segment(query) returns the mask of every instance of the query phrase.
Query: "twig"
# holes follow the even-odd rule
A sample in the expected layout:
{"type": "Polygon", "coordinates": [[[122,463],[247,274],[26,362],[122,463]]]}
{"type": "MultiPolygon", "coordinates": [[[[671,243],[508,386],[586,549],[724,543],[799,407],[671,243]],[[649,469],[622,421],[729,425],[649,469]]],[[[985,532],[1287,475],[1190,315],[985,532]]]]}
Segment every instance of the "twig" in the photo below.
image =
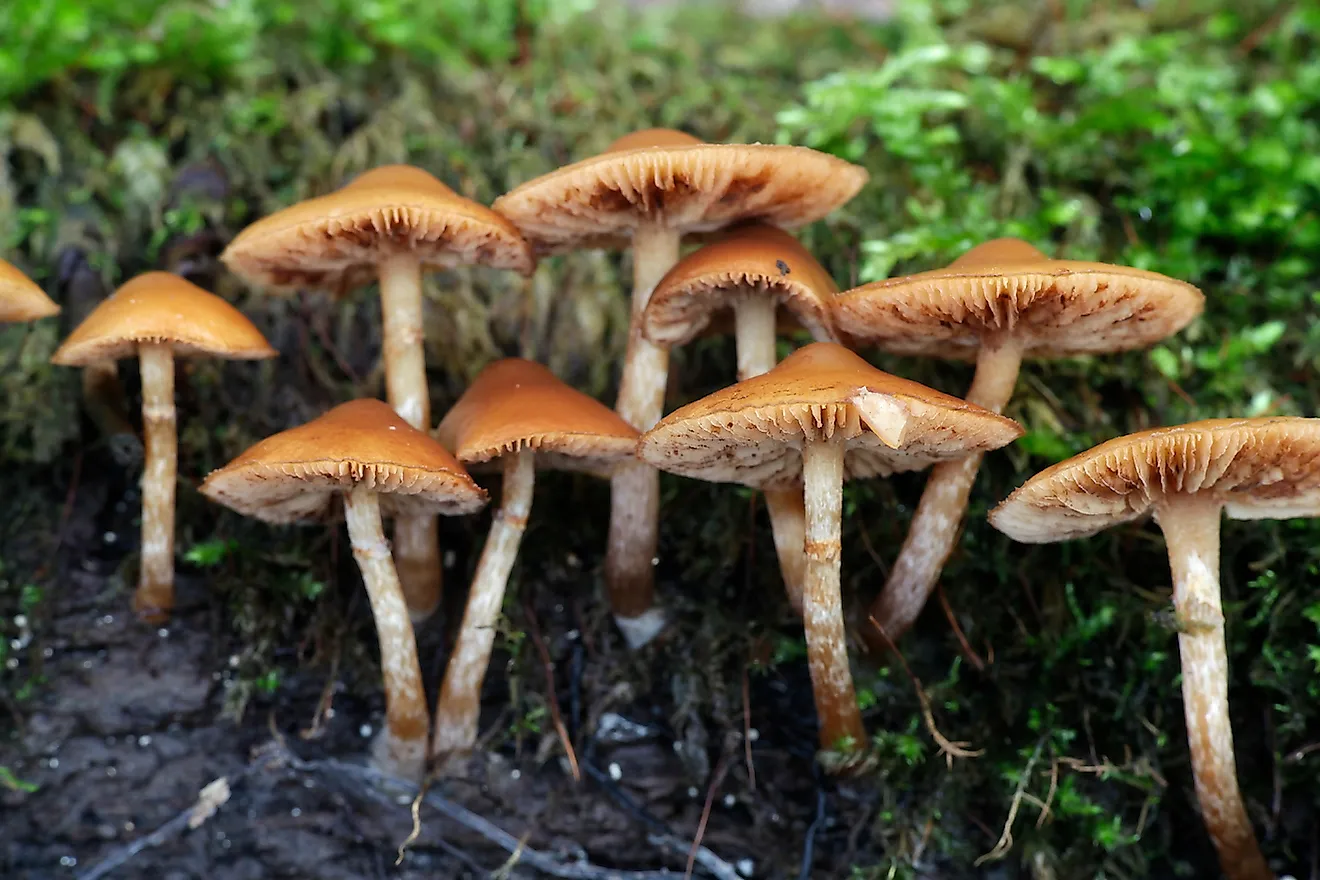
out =
{"type": "Polygon", "coordinates": [[[1236,48],[1239,54],[1244,55],[1250,54],[1254,49],[1277,29],[1292,11],[1293,3],[1288,3],[1281,6],[1259,26],[1252,31],[1240,42],[1236,48]]]}
{"type": "Polygon", "coordinates": [[[553,665],[549,652],[541,636],[535,612],[529,598],[523,603],[527,619],[529,633],[542,661],[547,687],[547,697],[552,723],[561,741],[566,754],[574,781],[581,783],[581,774],[572,741],[564,724],[557,696],[553,665]]]}
{"type": "Polygon", "coordinates": [[[719,760],[709,787],[701,815],[691,848],[689,852],[684,874],[684,880],[690,880],[693,870],[698,851],[700,849],[712,808],[715,795],[727,772],[729,763],[726,755],[719,760]]]}
{"type": "Polygon", "coordinates": [[[939,731],[934,719],[930,701],[920,681],[911,669],[902,653],[890,638],[883,627],[874,616],[869,616],[869,620],[879,633],[897,659],[913,685],[920,704],[924,723],[933,739],[946,759],[946,763],[951,769],[954,758],[975,758],[984,754],[984,749],[970,750],[966,748],[971,743],[964,741],[950,741],[939,731]]]}
{"type": "Polygon", "coordinates": [[[1040,738],[1022,774],[1011,802],[1010,809],[998,841],[991,850],[974,861],[974,866],[979,867],[985,862],[1002,858],[1011,850],[1013,842],[1012,827],[1015,821],[1017,813],[1024,798],[1025,789],[1030,779],[1033,768],[1040,755],[1045,739],[1040,738]]]}
{"type": "Polygon", "coordinates": [[[817,782],[816,790],[817,794],[816,812],[812,822],[805,835],[799,880],[811,880],[814,860],[814,849],[815,839],[826,818],[826,799],[824,791],[817,782]]]}
{"type": "Polygon", "coordinates": [[[751,739],[750,689],[748,668],[745,664],[742,674],[742,688],[744,727],[743,736],[745,765],[747,770],[749,791],[756,791],[756,778],[752,752],[751,739]]]}
{"type": "Polygon", "coordinates": [[[985,663],[969,643],[953,612],[941,582],[937,587],[937,594],[944,613],[961,647],[963,654],[978,672],[984,672],[985,663]]]}

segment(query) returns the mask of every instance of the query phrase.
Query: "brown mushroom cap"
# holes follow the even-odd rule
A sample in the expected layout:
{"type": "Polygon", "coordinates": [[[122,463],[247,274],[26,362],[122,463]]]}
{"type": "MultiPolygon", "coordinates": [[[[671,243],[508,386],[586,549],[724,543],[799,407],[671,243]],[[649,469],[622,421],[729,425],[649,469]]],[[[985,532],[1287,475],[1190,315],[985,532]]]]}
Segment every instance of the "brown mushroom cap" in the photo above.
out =
{"type": "Polygon", "coordinates": [[[376,277],[378,263],[388,255],[412,251],[428,266],[482,265],[529,274],[536,266],[529,247],[509,221],[475,201],[462,197],[428,173],[412,166],[394,165],[368,170],[334,193],[301,202],[247,226],[227,247],[221,259],[236,273],[274,289],[316,288],[340,294],[371,283],[376,277]]]}
{"type": "Polygon", "coordinates": [[[1320,419],[1282,417],[1274,418],[1208,420],[1141,432],[1114,439],[1038,473],[989,513],[991,525],[1022,543],[1043,543],[1085,537],[1144,515],[1163,498],[1184,495],[1209,495],[1223,504],[1230,519],[1276,519],[1320,516],[1320,419]]]}
{"type": "Polygon", "coordinates": [[[743,220],[759,220],[789,229],[818,220],[855,196],[867,179],[867,171],[841,159],[803,147],[773,145],[705,144],[679,132],[654,128],[622,138],[603,154],[567,166],[521,185],[495,201],[493,208],[513,221],[541,255],[588,247],[623,248],[638,225],[658,224],[687,233],[717,230],[743,220]]]}
{"type": "Polygon", "coordinates": [[[964,401],[878,370],[850,350],[833,343],[814,343],[796,351],[769,372],[717,392],[671,413],[640,439],[639,456],[664,471],[715,482],[733,482],[759,488],[787,488],[801,479],[801,449],[805,441],[841,435],[846,442],[845,478],[861,478],[921,469],[934,463],[1004,446],[1022,434],[1022,428],[1016,422],[964,401]],[[893,425],[880,426],[884,438],[859,410],[858,400],[866,400],[895,419],[893,425]]]}
{"type": "Polygon", "coordinates": [[[45,293],[39,286],[11,264],[0,258],[0,323],[29,321],[54,315],[61,310],[45,293]]]}
{"type": "Polygon", "coordinates": [[[771,297],[797,318],[798,323],[819,339],[834,338],[831,307],[837,288],[827,272],[793,236],[778,228],[760,223],[737,227],[716,242],[700,248],[674,266],[657,285],[642,318],[642,332],[656,344],[672,346],[685,344],[703,333],[715,313],[726,310],[742,298],[771,297]]]}
{"type": "Polygon", "coordinates": [[[436,437],[465,464],[477,465],[523,449],[536,451],[538,466],[544,469],[577,470],[606,476],[620,460],[633,458],[639,434],[618,415],[598,401],[566,385],[544,366],[523,359],[507,358],[488,365],[436,428],[436,437]]]}
{"type": "Polygon", "coordinates": [[[1182,329],[1203,311],[1204,295],[1192,285],[1149,271],[1101,263],[1050,259],[1023,240],[999,239],[974,247],[945,268],[871,283],[840,294],[835,305],[835,323],[846,338],[874,344],[894,353],[974,360],[983,336],[1011,331],[1022,342],[1025,356],[1044,358],[1122,351],[1148,346],[1182,329]]]}
{"type": "Polygon", "coordinates": [[[199,489],[205,496],[240,513],[273,523],[326,519],[334,510],[334,494],[348,492],[360,483],[381,494],[381,508],[393,515],[467,514],[486,504],[487,496],[449,452],[423,432],[411,427],[384,401],[360,399],[337,406],[315,420],[260,441],[232,461],[209,474],[199,489]]]}
{"type": "Polygon", "coordinates": [[[68,366],[82,366],[94,362],[134,356],[140,344],[169,344],[177,356],[208,355],[229,359],[264,359],[277,354],[258,330],[243,314],[223,299],[176,275],[163,272],[150,272],[135,277],[98,305],[66,339],[52,357],[52,363],[68,366]]]}

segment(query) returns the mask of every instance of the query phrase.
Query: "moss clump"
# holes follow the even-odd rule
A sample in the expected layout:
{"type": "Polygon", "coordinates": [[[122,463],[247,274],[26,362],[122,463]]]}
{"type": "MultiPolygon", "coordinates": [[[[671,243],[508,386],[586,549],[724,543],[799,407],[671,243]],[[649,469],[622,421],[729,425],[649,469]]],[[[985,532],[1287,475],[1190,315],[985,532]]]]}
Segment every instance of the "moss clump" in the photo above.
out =
{"type": "MultiPolygon", "coordinates": [[[[819,870],[862,876],[971,876],[1017,801],[1012,847],[998,853],[1030,876],[1193,876],[1213,870],[1190,793],[1164,551],[1154,530],[1132,525],[1082,543],[1028,549],[1011,545],[983,522],[987,508],[1039,468],[1108,437],[1150,426],[1229,414],[1312,413],[1320,331],[1309,322],[1320,259],[1320,14],[1309,4],[1044,4],[903,3],[900,19],[871,25],[804,18],[747,21],[714,8],[645,13],[579,3],[343,4],[338,17],[289,3],[231,3],[154,19],[154,3],[86,8],[71,20],[37,15],[64,4],[10,3],[0,15],[1,59],[27,52],[20,74],[0,63],[0,237],[8,254],[60,296],[74,253],[107,285],[147,268],[181,269],[241,306],[286,356],[273,365],[191,364],[180,386],[182,477],[190,482],[257,439],[380,386],[378,317],[372,299],[266,298],[219,270],[215,255],[244,223],[382,162],[412,161],[486,203],[523,180],[599,150],[627,129],[676,126],[712,140],[782,140],[818,146],[867,165],[874,178],[862,196],[803,238],[842,285],[944,263],[980,239],[1015,234],[1069,256],[1133,263],[1194,282],[1208,294],[1206,317],[1150,353],[1026,365],[1010,412],[1030,433],[983,467],[960,548],[942,579],[948,602],[985,670],[973,668],[937,607],[902,645],[944,735],[985,751],[946,765],[921,719],[921,702],[899,666],[863,661],[857,677],[881,769],[816,842],[819,870]],[[404,10],[434,18],[396,27],[404,10]],[[65,36],[35,49],[42,27],[65,36]],[[143,19],[167,37],[148,42],[143,19]]],[[[812,740],[799,634],[786,614],[765,522],[749,492],[666,479],[659,588],[677,617],[672,640],[659,656],[585,665],[582,699],[612,698],[655,707],[681,740],[714,742],[742,727],[741,679],[748,664],[753,719],[776,749],[812,740]]],[[[1240,778],[1269,855],[1296,869],[1309,857],[1320,777],[1305,751],[1320,724],[1320,523],[1226,524],[1223,550],[1240,778]]],[[[608,400],[626,335],[625,277],[615,256],[579,254],[547,261],[533,281],[478,271],[439,274],[428,281],[428,353],[438,413],[489,358],[510,353],[543,361],[576,386],[608,400]]],[[[358,590],[332,532],[269,533],[181,493],[179,546],[226,548],[193,564],[229,610],[254,700],[305,663],[332,666],[370,688],[366,631],[346,614],[358,590]]],[[[7,572],[0,617],[9,621],[57,531],[76,453],[95,449],[74,439],[75,379],[43,364],[57,331],[51,323],[0,334],[4,397],[0,428],[6,459],[39,462],[37,471],[0,476],[6,504],[0,527],[7,572]]],[[[487,699],[511,708],[508,749],[546,723],[540,662],[524,641],[527,598],[540,608],[542,627],[608,637],[596,599],[583,594],[599,564],[607,491],[590,481],[548,476],[527,536],[520,585],[508,602],[508,676],[493,675],[487,699]]],[[[922,483],[917,475],[847,489],[844,591],[866,602],[882,582],[922,483]]],[[[731,341],[705,340],[676,353],[674,405],[726,385],[734,374],[731,341]]],[[[971,378],[965,366],[876,356],[882,367],[958,394],[971,378]]],[[[445,523],[452,583],[461,583],[483,523],[445,523]]],[[[24,685],[25,665],[3,680],[11,694],[24,685]]]]}

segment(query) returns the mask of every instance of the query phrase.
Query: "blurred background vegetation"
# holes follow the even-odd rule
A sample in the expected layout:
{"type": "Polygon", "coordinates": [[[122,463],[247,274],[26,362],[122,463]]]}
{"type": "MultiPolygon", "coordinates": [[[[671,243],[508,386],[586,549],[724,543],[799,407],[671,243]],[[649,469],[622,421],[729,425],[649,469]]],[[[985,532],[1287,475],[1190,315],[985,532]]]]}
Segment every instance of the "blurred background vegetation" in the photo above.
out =
{"type": "MultiPolygon", "coordinates": [[[[776,141],[814,146],[867,166],[873,178],[860,197],[802,236],[842,286],[943,264],[977,242],[1003,234],[1025,237],[1055,255],[1129,263],[1197,283],[1208,295],[1205,318],[1150,352],[1026,365],[1009,413],[1030,432],[984,468],[961,547],[942,581],[954,615],[987,666],[973,670],[937,607],[902,645],[946,734],[986,750],[947,767],[921,723],[918,699],[900,668],[863,659],[857,676],[884,767],[860,786],[869,811],[867,844],[850,850],[858,877],[918,876],[914,864],[947,866],[941,876],[973,876],[972,859],[991,849],[1017,793],[1020,806],[1005,876],[1204,876],[1212,870],[1190,789],[1163,549],[1155,531],[1135,525],[1080,544],[1016,548],[983,523],[987,508],[1038,469],[1118,433],[1216,415],[1313,414],[1320,337],[1320,29],[1320,4],[1215,0],[991,2],[901,1],[882,21],[809,11],[754,19],[715,3],[620,6],[603,0],[235,0],[204,2],[10,0],[0,6],[0,249],[66,305],[65,321],[0,329],[0,446],[8,511],[0,515],[0,630],[39,606],[46,588],[29,536],[56,531],[75,452],[95,443],[78,414],[77,378],[45,363],[87,289],[103,292],[147,267],[181,270],[244,307],[284,354],[277,364],[190,366],[181,390],[182,478],[193,482],[256,438],[311,417],[338,399],[379,393],[378,318],[367,295],[344,303],[263,297],[224,273],[214,258],[233,233],[263,213],[332,188],[377,163],[411,161],[482,202],[643,126],[677,126],[712,141],[776,141]]],[[[1320,654],[1320,526],[1312,522],[1226,524],[1224,566],[1240,775],[1267,853],[1299,873],[1312,862],[1320,810],[1320,654]]],[[[801,636],[783,613],[768,535],[748,530],[749,493],[667,479],[661,591],[679,617],[671,649],[619,669],[643,698],[669,706],[679,677],[711,730],[742,729],[729,704],[750,655],[764,676],[801,675],[801,636]]],[[[437,411],[492,357],[533,356],[589,392],[610,400],[626,333],[626,268],[615,255],[580,254],[549,260],[531,282],[482,271],[442,273],[429,280],[428,340],[437,411]]],[[[179,547],[209,579],[244,647],[245,697],[271,700],[303,658],[277,651],[276,629],[326,627],[324,536],[290,536],[288,552],[268,553],[269,532],[212,510],[183,493],[179,547]]],[[[879,588],[921,487],[919,475],[848,487],[844,579],[859,605],[879,588]]],[[[521,582],[581,580],[576,569],[530,574],[526,562],[572,549],[595,572],[603,521],[548,516],[549,503],[528,535],[521,582]]],[[[710,339],[677,353],[672,404],[707,393],[733,377],[731,342],[710,339]]],[[[876,364],[955,394],[966,390],[968,367],[875,355],[876,364]]],[[[34,685],[27,660],[0,671],[7,701],[29,699],[34,685]]],[[[560,477],[565,496],[604,511],[604,489],[560,477]]],[[[517,670],[521,599],[511,598],[506,646],[517,670]]],[[[467,548],[483,530],[478,523],[447,525],[452,546],[467,548]]],[[[517,688],[497,695],[527,717],[539,698],[517,688]]]]}

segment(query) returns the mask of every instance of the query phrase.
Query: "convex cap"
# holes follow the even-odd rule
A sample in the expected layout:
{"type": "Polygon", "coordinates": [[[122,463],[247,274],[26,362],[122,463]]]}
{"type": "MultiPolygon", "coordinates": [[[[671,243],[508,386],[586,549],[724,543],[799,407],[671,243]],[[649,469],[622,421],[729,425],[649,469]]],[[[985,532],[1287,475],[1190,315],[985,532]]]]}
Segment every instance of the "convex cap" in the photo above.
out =
{"type": "Polygon", "coordinates": [[[984,335],[1013,334],[1029,357],[1048,358],[1128,350],[1148,346],[1182,329],[1203,311],[1204,297],[1194,286],[1150,271],[1101,263],[1051,259],[1024,241],[1009,238],[990,241],[969,250],[946,268],[871,283],[838,295],[834,320],[845,337],[876,344],[893,353],[974,359],[984,335]]]}
{"type": "Polygon", "coordinates": [[[226,249],[221,259],[237,274],[276,289],[316,288],[342,294],[375,281],[379,262],[393,254],[413,252],[428,266],[479,265],[530,273],[535,266],[530,249],[511,222],[486,207],[459,195],[424,170],[403,164],[369,170],[333,193],[298,203],[268,216],[245,228],[226,249]]]}
{"type": "Polygon", "coordinates": [[[380,400],[362,399],[337,406],[315,420],[263,440],[205,479],[200,489],[203,495],[240,513],[273,523],[326,519],[334,512],[334,494],[348,492],[360,483],[381,495],[381,508],[393,515],[470,514],[485,504],[487,496],[449,452],[423,432],[411,427],[390,407],[380,400]]]}
{"type": "Polygon", "coordinates": [[[789,356],[768,373],[744,381],[676,410],[643,436],[638,455],[661,470],[715,482],[734,482],[758,488],[787,488],[797,483],[801,474],[801,448],[805,442],[840,437],[846,442],[844,478],[861,478],[922,469],[935,463],[1001,447],[1021,436],[1022,427],[1010,419],[919,384],[880,371],[846,348],[832,343],[812,343],[789,356]]]}
{"type": "Polygon", "coordinates": [[[1087,537],[1114,525],[1140,518],[1164,498],[1198,495],[1223,503],[1226,514],[1233,519],[1277,519],[1320,516],[1320,419],[1283,417],[1275,418],[1209,420],[1141,432],[1111,440],[1045,470],[1030,479],[989,514],[990,524],[1020,543],[1041,543],[1087,537]]]}
{"type": "Polygon", "coordinates": [[[515,223],[539,253],[546,254],[584,247],[624,248],[634,228],[651,223],[691,233],[713,231],[743,220],[759,220],[789,229],[818,220],[855,196],[869,176],[865,170],[840,159],[805,147],[755,144],[707,144],[685,133],[664,129],[648,129],[621,138],[600,155],[564,167],[523,184],[495,201],[492,207],[515,223]]]}
{"type": "Polygon", "coordinates": [[[0,323],[29,321],[55,315],[60,311],[59,306],[52,301],[39,286],[10,263],[0,259],[0,323]]]}
{"type": "Polygon", "coordinates": [[[523,359],[511,358],[494,362],[485,368],[436,428],[436,437],[464,463],[478,465],[521,450],[535,450],[540,468],[574,470],[607,475],[619,461],[633,458],[639,433],[604,404],[566,385],[544,366],[523,359]]]}
{"type": "Polygon", "coordinates": [[[252,323],[239,311],[223,299],[176,275],[163,272],[150,272],[133,278],[95,308],[67,338],[51,358],[53,363],[66,366],[82,366],[95,362],[135,356],[141,344],[164,344],[170,346],[176,356],[207,355],[230,359],[260,359],[276,356],[276,352],[252,323]]]}
{"type": "Polygon", "coordinates": [[[750,224],[733,229],[718,241],[697,250],[680,261],[660,280],[642,317],[642,332],[656,344],[672,346],[688,343],[707,329],[712,316],[744,299],[758,297],[773,298],[819,341],[834,339],[831,307],[837,288],[827,272],[793,236],[775,227],[762,224],[750,224]]]}

